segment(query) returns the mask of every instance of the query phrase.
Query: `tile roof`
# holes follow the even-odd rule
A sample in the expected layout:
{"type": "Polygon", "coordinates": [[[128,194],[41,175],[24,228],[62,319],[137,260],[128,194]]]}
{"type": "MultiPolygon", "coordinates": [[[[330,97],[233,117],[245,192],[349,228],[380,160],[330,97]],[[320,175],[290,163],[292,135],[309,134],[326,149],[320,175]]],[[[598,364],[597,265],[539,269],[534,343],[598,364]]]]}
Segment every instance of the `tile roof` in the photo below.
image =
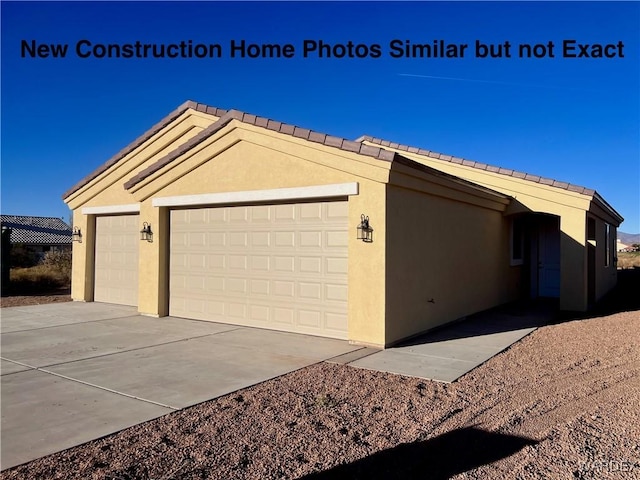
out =
{"type": "Polygon", "coordinates": [[[72,228],[61,219],[56,217],[21,216],[13,215],[0,215],[2,227],[8,227],[12,229],[11,236],[11,243],[18,243],[48,245],[71,244],[72,240],[72,228]]]}
{"type": "Polygon", "coordinates": [[[333,136],[277,121],[236,110],[229,110],[218,120],[175,150],[152,165],[141,171],[124,184],[125,188],[129,189],[170,163],[178,157],[199,144],[223,128],[234,120],[244,123],[257,126],[317,143],[391,162],[396,158],[397,154],[391,151],[338,137],[333,136]]]}
{"type": "Polygon", "coordinates": [[[595,190],[572,184],[513,170],[464,159],[412,146],[404,145],[373,137],[364,135],[355,140],[358,142],[362,142],[366,141],[386,147],[417,154],[453,163],[471,167],[478,169],[513,177],[578,193],[585,195],[592,196],[596,193],[595,190]]]}
{"type": "MultiPolygon", "coordinates": [[[[94,179],[163,128],[189,108],[220,117],[217,121],[200,132],[175,150],[129,179],[123,186],[129,189],[170,163],[178,157],[199,144],[235,120],[317,143],[391,162],[401,159],[403,164],[419,169],[423,166],[420,162],[409,159],[387,148],[414,153],[491,172],[514,177],[586,195],[593,196],[596,192],[592,189],[509,169],[485,164],[412,146],[405,145],[365,135],[353,141],[319,132],[233,109],[227,110],[191,101],[187,101],[172,112],[96,170],[75,185],[62,196],[65,198],[94,179]],[[381,146],[379,147],[363,144],[364,140],[381,146]]],[[[434,172],[443,173],[433,169],[434,172]]]]}
{"type": "Polygon", "coordinates": [[[162,119],[143,134],[127,146],[90,174],[81,180],[63,194],[62,199],[66,198],[87,184],[102,173],[117,163],[129,153],[136,149],[139,146],[190,108],[200,112],[207,113],[219,117],[225,114],[225,110],[191,101],[186,101],[181,105],[162,119]]]}

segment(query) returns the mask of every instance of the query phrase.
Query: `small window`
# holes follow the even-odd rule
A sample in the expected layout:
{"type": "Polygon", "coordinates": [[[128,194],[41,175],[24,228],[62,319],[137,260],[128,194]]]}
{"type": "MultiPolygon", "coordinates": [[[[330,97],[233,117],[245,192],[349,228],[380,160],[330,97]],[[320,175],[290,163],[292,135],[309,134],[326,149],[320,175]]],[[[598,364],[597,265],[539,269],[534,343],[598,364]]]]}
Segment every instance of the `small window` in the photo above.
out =
{"type": "Polygon", "coordinates": [[[510,247],[511,255],[510,264],[514,266],[523,264],[524,256],[524,217],[514,218],[511,224],[510,247]]]}
{"type": "Polygon", "coordinates": [[[605,267],[606,267],[610,266],[611,260],[611,228],[609,224],[605,222],[605,267]]]}

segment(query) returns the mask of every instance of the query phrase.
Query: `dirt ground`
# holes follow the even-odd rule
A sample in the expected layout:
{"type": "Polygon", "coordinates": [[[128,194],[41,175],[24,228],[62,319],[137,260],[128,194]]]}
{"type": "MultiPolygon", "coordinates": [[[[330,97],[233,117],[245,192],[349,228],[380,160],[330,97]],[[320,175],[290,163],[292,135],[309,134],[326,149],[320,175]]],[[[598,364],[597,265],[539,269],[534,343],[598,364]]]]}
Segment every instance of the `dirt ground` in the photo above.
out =
{"type": "Polygon", "coordinates": [[[35,295],[9,295],[0,297],[0,307],[19,307],[27,305],[41,305],[45,303],[71,302],[71,288],[63,288],[56,291],[42,293],[35,295]]]}
{"type": "Polygon", "coordinates": [[[71,296],[66,290],[65,293],[55,292],[50,294],[30,295],[16,295],[4,296],[0,298],[0,307],[10,307],[54,303],[71,301],[71,296]]]}
{"type": "Polygon", "coordinates": [[[565,479],[640,478],[640,283],[626,283],[588,318],[568,319],[538,330],[452,384],[447,384],[325,363],[321,363],[199,405],[3,472],[0,478],[83,479],[332,479],[337,478],[386,479],[390,478],[455,479],[565,479]]]}

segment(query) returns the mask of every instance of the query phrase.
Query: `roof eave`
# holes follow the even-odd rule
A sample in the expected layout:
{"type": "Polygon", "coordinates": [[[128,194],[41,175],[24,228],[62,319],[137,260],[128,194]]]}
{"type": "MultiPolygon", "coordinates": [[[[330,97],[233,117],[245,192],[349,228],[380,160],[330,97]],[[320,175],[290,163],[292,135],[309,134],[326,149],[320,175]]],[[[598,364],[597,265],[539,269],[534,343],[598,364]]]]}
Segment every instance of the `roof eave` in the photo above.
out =
{"type": "Polygon", "coordinates": [[[404,156],[396,153],[393,162],[405,165],[416,170],[424,172],[437,177],[445,179],[450,182],[456,183],[463,186],[474,190],[479,191],[499,199],[505,204],[512,200],[510,196],[467,180],[461,178],[433,168],[404,156]]]}
{"type": "Polygon", "coordinates": [[[186,153],[234,121],[274,131],[279,133],[353,153],[363,155],[388,162],[392,162],[397,154],[388,150],[337,137],[288,124],[264,117],[263,117],[233,109],[228,111],[215,122],[178,148],[129,179],[124,185],[125,189],[129,190],[182,155],[186,153]]]}
{"type": "Polygon", "coordinates": [[[431,158],[465,166],[480,170],[507,176],[539,184],[569,191],[588,196],[596,194],[595,190],[585,187],[535,175],[510,169],[490,165],[450,155],[424,149],[418,147],[405,145],[374,137],[367,135],[363,135],[354,141],[363,142],[367,141],[379,145],[383,148],[388,148],[411,153],[431,158]]]}
{"type": "Polygon", "coordinates": [[[624,218],[596,191],[593,192],[592,198],[598,205],[600,207],[608,213],[620,223],[624,222],[624,218]]]}
{"type": "Polygon", "coordinates": [[[136,139],[107,161],[77,183],[62,195],[62,199],[65,200],[110,168],[115,165],[127,155],[133,151],[154,135],[159,131],[164,128],[186,111],[190,109],[220,117],[228,111],[218,108],[188,100],[167,115],[136,139]]]}

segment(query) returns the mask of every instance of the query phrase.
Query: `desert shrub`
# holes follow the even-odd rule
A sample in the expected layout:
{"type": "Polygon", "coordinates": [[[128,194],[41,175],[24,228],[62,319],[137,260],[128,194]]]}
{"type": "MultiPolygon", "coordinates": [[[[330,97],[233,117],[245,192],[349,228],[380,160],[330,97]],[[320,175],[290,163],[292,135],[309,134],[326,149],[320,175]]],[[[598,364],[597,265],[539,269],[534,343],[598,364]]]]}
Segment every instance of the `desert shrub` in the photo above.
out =
{"type": "Polygon", "coordinates": [[[45,254],[40,264],[33,266],[22,268],[12,268],[10,274],[9,291],[14,294],[25,294],[44,293],[63,288],[67,288],[70,286],[71,272],[71,251],[56,252],[50,251],[45,254]]]}
{"type": "Polygon", "coordinates": [[[618,252],[617,254],[618,258],[617,267],[623,269],[640,268],[640,252],[618,252]]]}
{"type": "Polygon", "coordinates": [[[11,269],[10,276],[10,288],[13,293],[42,293],[56,289],[67,287],[69,286],[69,276],[59,272],[46,265],[37,265],[37,266],[25,268],[17,268],[11,269]]]}
{"type": "Polygon", "coordinates": [[[72,254],[70,250],[68,251],[50,251],[45,254],[41,264],[51,270],[65,277],[69,282],[71,277],[72,261],[72,254]]]}

